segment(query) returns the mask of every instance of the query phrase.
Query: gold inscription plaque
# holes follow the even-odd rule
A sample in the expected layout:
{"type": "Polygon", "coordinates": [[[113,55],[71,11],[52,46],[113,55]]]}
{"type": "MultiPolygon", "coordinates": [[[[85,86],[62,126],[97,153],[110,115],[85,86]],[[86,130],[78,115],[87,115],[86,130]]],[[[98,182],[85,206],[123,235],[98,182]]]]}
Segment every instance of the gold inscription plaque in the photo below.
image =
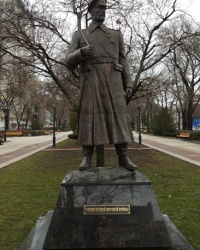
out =
{"type": "Polygon", "coordinates": [[[84,215],[113,215],[120,214],[118,215],[130,214],[130,205],[84,205],[83,211],[84,213],[84,215]]]}

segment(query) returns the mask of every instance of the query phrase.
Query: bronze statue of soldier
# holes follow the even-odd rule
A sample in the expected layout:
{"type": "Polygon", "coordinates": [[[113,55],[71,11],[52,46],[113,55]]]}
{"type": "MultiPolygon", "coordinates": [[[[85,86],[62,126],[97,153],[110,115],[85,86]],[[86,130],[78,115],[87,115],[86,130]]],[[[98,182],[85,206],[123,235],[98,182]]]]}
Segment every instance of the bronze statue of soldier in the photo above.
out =
{"type": "Polygon", "coordinates": [[[91,161],[95,145],[114,144],[117,152],[119,166],[133,171],[137,169],[136,165],[132,163],[127,154],[128,147],[128,143],[133,141],[133,136],[128,116],[124,93],[130,98],[132,91],[130,73],[125,53],[123,37],[120,31],[107,28],[103,23],[105,19],[106,7],[106,0],[91,0],[89,4],[88,8],[92,21],[87,29],[79,30],[74,33],[69,48],[66,59],[66,65],[69,70],[73,70],[79,66],[80,68],[80,92],[79,109],[78,132],[78,141],[82,146],[82,151],[83,157],[79,169],[84,170],[91,168],[91,161]]]}

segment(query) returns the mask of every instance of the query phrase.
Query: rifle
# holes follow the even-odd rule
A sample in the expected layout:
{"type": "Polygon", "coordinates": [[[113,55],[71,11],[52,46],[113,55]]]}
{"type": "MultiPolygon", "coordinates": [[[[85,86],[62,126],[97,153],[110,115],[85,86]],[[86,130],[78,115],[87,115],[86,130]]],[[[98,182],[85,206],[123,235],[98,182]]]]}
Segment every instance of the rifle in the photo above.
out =
{"type": "Polygon", "coordinates": [[[90,45],[86,38],[81,29],[79,30],[83,38],[87,45],[87,46],[91,46],[90,45]]]}

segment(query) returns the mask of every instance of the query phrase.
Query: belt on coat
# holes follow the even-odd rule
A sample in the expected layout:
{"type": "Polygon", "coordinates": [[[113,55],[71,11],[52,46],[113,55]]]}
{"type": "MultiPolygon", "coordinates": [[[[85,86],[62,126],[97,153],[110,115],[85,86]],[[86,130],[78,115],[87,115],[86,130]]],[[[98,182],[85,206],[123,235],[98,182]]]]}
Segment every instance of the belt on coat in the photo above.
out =
{"type": "Polygon", "coordinates": [[[93,64],[104,63],[117,63],[118,59],[110,57],[93,57],[95,58],[91,58],[89,59],[89,63],[93,64]]]}
{"type": "Polygon", "coordinates": [[[88,63],[84,64],[82,64],[81,71],[82,72],[91,71],[90,66],[90,65],[94,64],[107,63],[113,63],[114,67],[113,69],[116,71],[124,72],[123,71],[123,65],[122,65],[118,63],[118,59],[117,58],[105,57],[96,57],[92,58],[89,58],[88,63]]]}

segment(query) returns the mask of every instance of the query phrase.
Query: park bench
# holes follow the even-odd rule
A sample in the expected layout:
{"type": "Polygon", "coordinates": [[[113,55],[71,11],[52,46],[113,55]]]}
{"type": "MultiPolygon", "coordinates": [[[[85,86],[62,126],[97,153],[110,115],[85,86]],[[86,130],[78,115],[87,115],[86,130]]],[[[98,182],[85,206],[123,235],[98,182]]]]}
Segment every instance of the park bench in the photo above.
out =
{"type": "Polygon", "coordinates": [[[185,139],[183,138],[189,138],[190,136],[190,132],[180,132],[180,134],[176,135],[176,137],[181,138],[185,139]]]}
{"type": "Polygon", "coordinates": [[[22,131],[6,131],[6,136],[22,136],[22,131]]]}

